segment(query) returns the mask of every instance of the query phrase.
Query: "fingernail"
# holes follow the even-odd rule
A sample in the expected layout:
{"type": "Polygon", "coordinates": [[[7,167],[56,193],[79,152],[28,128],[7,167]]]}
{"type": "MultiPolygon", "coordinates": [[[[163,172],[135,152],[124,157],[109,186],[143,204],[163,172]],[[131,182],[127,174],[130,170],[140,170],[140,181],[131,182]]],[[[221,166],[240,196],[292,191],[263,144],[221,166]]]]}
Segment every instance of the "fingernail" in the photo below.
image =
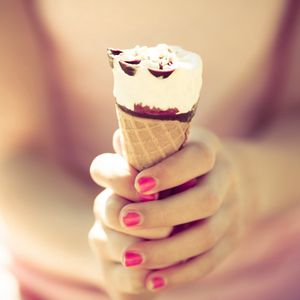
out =
{"type": "Polygon", "coordinates": [[[153,189],[156,185],[157,184],[156,180],[152,177],[142,177],[137,180],[138,188],[138,189],[140,193],[144,193],[149,191],[153,189]]]}
{"type": "Polygon", "coordinates": [[[146,202],[151,201],[158,200],[159,196],[159,193],[156,193],[147,195],[141,194],[139,195],[141,203],[142,202],[146,202]]]}
{"type": "Polygon", "coordinates": [[[166,284],[165,279],[163,277],[157,276],[156,277],[152,277],[150,283],[151,281],[151,286],[150,288],[155,290],[158,289],[163,288],[166,284]]]}
{"type": "Polygon", "coordinates": [[[142,219],[140,214],[136,212],[127,212],[122,218],[123,223],[126,227],[130,227],[135,226],[140,224],[142,219]]]}
{"type": "Polygon", "coordinates": [[[136,266],[141,264],[143,260],[142,256],[138,253],[136,252],[126,251],[124,255],[124,263],[126,267],[136,266]]]}

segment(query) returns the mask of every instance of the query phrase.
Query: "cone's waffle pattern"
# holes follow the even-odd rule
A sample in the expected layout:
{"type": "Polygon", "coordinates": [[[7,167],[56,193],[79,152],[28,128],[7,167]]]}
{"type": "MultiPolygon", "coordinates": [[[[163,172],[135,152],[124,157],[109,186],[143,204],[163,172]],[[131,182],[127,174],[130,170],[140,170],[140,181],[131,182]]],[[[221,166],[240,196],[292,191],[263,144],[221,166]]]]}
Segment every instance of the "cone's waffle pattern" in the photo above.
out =
{"type": "Polygon", "coordinates": [[[187,137],[190,124],[189,122],[182,122],[175,120],[162,120],[142,118],[131,115],[125,112],[116,106],[117,113],[119,124],[124,141],[124,155],[130,165],[140,171],[153,165],[176,152],[180,149],[185,142],[187,137]]]}

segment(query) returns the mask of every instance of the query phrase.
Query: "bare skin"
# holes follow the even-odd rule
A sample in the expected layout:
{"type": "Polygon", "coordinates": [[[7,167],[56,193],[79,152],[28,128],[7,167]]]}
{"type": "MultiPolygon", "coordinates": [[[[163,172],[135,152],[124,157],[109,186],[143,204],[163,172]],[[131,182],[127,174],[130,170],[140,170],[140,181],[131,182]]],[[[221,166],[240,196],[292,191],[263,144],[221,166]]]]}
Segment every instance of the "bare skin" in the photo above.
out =
{"type": "Polygon", "coordinates": [[[248,227],[258,220],[280,212],[299,203],[300,192],[292,187],[297,184],[297,178],[300,174],[299,167],[300,159],[298,153],[300,149],[300,139],[293,136],[299,125],[296,114],[277,126],[277,124],[261,138],[245,141],[224,142],[221,146],[214,136],[203,130],[196,132],[184,149],[155,166],[138,173],[125,163],[116,165],[115,161],[121,159],[119,154],[110,155],[106,154],[101,155],[92,163],[91,173],[95,181],[108,189],[100,194],[96,200],[94,209],[96,221],[90,235],[95,252],[98,256],[113,296],[117,299],[127,299],[127,294],[144,294],[147,290],[157,292],[153,282],[153,278],[163,278],[165,284],[164,288],[172,289],[203,277],[212,270],[232,252],[240,238],[248,227]],[[194,178],[205,174],[206,175],[185,192],[172,195],[161,201],[154,201],[133,204],[124,199],[137,199],[135,190],[140,193],[139,179],[143,177],[153,177],[156,182],[156,186],[144,194],[151,194],[181,185],[194,178]],[[143,231],[182,225],[194,221],[192,226],[175,235],[158,240],[146,241],[137,237],[144,236],[143,231]],[[140,223],[135,226],[127,227],[122,220],[129,213],[138,213],[141,219],[140,223]],[[137,265],[126,265],[126,253],[138,254],[142,258],[137,265]],[[281,144],[288,134],[291,138],[289,146],[281,144]],[[294,158],[293,162],[282,157],[287,155],[294,158]],[[287,132],[281,128],[289,123],[287,132]],[[282,174],[289,174],[288,179],[284,180],[282,174]],[[101,162],[106,159],[106,165],[101,162]]]}
{"type": "MultiPolygon", "coordinates": [[[[128,19],[139,23],[143,27],[135,28],[130,21],[124,22],[119,35],[112,35],[118,25],[110,15],[116,12],[115,4],[89,3],[84,7],[72,5],[72,11],[67,1],[60,1],[59,8],[50,1],[36,2],[35,10],[44,29],[44,35],[52,50],[49,56],[45,56],[45,45],[32,20],[31,10],[19,1],[3,1],[0,5],[1,35],[0,59],[2,68],[0,82],[0,101],[3,114],[0,125],[1,135],[5,136],[5,143],[1,145],[1,184],[0,211],[10,231],[10,242],[17,253],[19,244],[26,245],[18,255],[22,260],[52,274],[100,285],[99,272],[87,243],[87,232],[94,222],[92,209],[94,197],[99,190],[84,179],[75,176],[69,162],[63,158],[64,147],[55,127],[67,128],[68,152],[76,169],[87,171],[92,158],[98,153],[111,151],[111,137],[117,124],[111,117],[114,113],[110,72],[105,55],[98,54],[108,46],[130,47],[137,43],[152,44],[157,42],[150,38],[159,28],[153,28],[151,13],[140,18],[148,18],[146,23],[136,18],[138,8],[132,1],[128,19]],[[50,112],[50,104],[54,96],[64,100],[64,122],[60,123],[50,112]],[[88,12],[87,22],[77,23],[83,8],[88,12]],[[67,253],[62,263],[55,263],[63,253],[67,253]],[[24,203],[30,203],[30,211],[24,203]]],[[[236,98],[252,104],[262,93],[269,74],[269,57],[271,50],[272,40],[276,35],[280,18],[284,9],[284,1],[256,2],[247,12],[233,0],[231,4],[217,10],[211,2],[195,4],[200,9],[186,12],[188,23],[178,22],[178,18],[184,18],[180,4],[173,0],[174,18],[169,20],[168,26],[176,29],[171,39],[167,28],[162,30],[159,39],[169,43],[177,43],[202,54],[207,67],[205,76],[206,80],[201,97],[213,106],[204,104],[193,125],[206,127],[219,135],[221,144],[220,153],[228,153],[229,164],[237,166],[235,175],[239,180],[238,188],[243,191],[234,204],[243,203],[246,207],[254,190],[242,182],[251,178],[260,191],[256,203],[257,211],[246,218],[252,221],[267,215],[280,212],[282,208],[292,208],[300,194],[296,180],[299,176],[299,159],[300,143],[297,133],[299,129],[299,88],[296,84],[300,69],[294,51],[287,85],[280,89],[282,101],[276,115],[272,116],[272,122],[253,133],[254,138],[245,141],[235,138],[249,126],[238,113],[224,124],[216,121],[224,118],[224,111],[236,98]],[[182,25],[186,29],[196,25],[201,29],[196,39],[181,33],[182,25]],[[220,41],[225,24],[232,36],[220,41]],[[222,21],[219,25],[204,16],[211,14],[222,21]],[[235,7],[239,13],[232,13],[229,7],[235,7]],[[255,40],[243,38],[246,36],[256,36],[255,40]],[[222,42],[222,57],[219,47],[222,42]],[[240,27],[235,31],[237,21],[240,27]],[[208,38],[217,35],[218,39],[208,38]],[[237,123],[242,125],[235,129],[237,123]],[[229,141],[227,135],[233,136],[229,141]]],[[[187,180],[218,166],[218,159],[212,154],[210,158],[215,163],[197,174],[187,174],[187,180]]],[[[164,24],[166,6],[155,16],[164,24]]],[[[215,216],[220,211],[218,206],[210,215],[215,216]]],[[[299,48],[299,41],[294,41],[293,49],[299,48]]],[[[171,221],[167,224],[153,224],[157,226],[174,225],[171,221]]],[[[119,12],[126,9],[120,1],[119,12]]],[[[170,286],[178,284],[169,277],[170,286]]],[[[179,183],[170,182],[166,185],[172,186],[179,183]]],[[[187,159],[196,160],[190,154],[187,159]]],[[[221,259],[227,253],[221,251],[221,259]]],[[[219,201],[226,203],[225,196],[219,201]]],[[[205,272],[201,268],[200,277],[205,272]]],[[[119,252],[118,261],[122,259],[119,252]]]]}

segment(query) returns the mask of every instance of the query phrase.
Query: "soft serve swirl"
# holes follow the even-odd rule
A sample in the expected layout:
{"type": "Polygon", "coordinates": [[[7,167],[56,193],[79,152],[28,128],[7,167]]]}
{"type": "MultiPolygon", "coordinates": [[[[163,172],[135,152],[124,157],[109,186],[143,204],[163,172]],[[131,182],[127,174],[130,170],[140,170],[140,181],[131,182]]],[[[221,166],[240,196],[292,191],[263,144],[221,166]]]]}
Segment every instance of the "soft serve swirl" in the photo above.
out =
{"type": "Polygon", "coordinates": [[[154,47],[137,46],[132,49],[121,50],[113,49],[108,49],[108,54],[111,60],[111,64],[113,68],[114,82],[114,88],[113,92],[118,104],[133,111],[136,104],[162,110],[166,110],[176,108],[179,113],[186,113],[192,110],[193,106],[197,103],[202,85],[202,61],[199,55],[185,50],[177,46],[171,46],[164,44],[160,44],[154,47]]]}

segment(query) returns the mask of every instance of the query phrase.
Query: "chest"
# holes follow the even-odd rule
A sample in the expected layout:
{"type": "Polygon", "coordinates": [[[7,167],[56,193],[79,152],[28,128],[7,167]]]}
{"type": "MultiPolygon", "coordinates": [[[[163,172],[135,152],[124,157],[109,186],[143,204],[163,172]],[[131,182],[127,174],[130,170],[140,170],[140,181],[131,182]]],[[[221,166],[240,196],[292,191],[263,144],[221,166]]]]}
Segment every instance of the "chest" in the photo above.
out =
{"type": "Polygon", "coordinates": [[[243,117],[249,106],[257,105],[255,100],[261,92],[268,74],[268,67],[265,62],[268,56],[284,10],[286,2],[282,0],[255,0],[251,1],[229,0],[225,2],[202,0],[181,1],[177,0],[127,1],[78,1],[71,4],[66,0],[57,1],[45,0],[36,2],[37,11],[53,50],[51,57],[56,87],[62,91],[63,113],[68,135],[73,137],[76,147],[83,147],[85,152],[107,151],[111,142],[111,135],[116,127],[116,122],[112,92],[112,77],[105,51],[107,47],[128,48],[137,45],[153,45],[159,43],[177,44],[187,49],[201,54],[204,64],[204,80],[200,104],[194,123],[207,126],[221,134],[235,134],[236,124],[241,118],[244,123],[251,122],[243,117]]]}

